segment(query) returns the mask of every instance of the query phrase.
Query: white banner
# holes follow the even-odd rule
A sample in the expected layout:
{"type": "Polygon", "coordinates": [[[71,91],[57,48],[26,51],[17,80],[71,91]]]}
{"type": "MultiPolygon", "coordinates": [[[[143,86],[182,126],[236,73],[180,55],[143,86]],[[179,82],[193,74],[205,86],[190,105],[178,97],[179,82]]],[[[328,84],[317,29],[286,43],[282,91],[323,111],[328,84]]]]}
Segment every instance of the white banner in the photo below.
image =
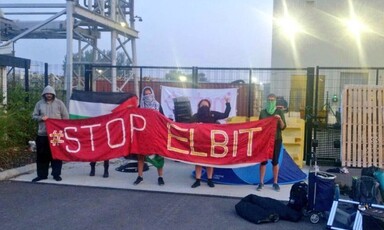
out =
{"type": "Polygon", "coordinates": [[[200,100],[205,99],[210,100],[211,104],[211,110],[221,112],[225,112],[225,97],[230,98],[231,109],[229,117],[236,116],[237,112],[236,110],[237,106],[236,106],[238,90],[237,88],[213,89],[206,89],[184,88],[180,88],[164,86],[161,86],[161,104],[165,116],[171,119],[174,119],[174,103],[173,99],[177,97],[185,97],[189,98],[192,110],[192,114],[196,113],[198,104],[200,100]]]}

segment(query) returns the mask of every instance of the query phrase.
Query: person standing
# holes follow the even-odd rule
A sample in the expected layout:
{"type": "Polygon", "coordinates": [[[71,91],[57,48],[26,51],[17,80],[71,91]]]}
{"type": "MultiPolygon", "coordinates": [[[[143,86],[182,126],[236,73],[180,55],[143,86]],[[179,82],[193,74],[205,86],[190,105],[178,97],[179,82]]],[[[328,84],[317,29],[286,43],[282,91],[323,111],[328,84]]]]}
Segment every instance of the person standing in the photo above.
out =
{"type": "Polygon", "coordinates": [[[62,180],[61,176],[62,162],[61,160],[53,159],[52,156],[48,135],[46,129],[45,121],[49,118],[60,119],[69,119],[68,111],[64,103],[56,97],[55,89],[48,85],[44,89],[41,95],[42,99],[37,102],[33,111],[32,118],[38,122],[38,130],[36,140],[36,153],[37,177],[32,180],[32,182],[35,182],[49,178],[48,177],[49,169],[49,165],[51,165],[52,170],[51,174],[56,181],[60,181],[62,180]]]}
{"type": "MultiPolygon", "coordinates": [[[[217,123],[218,121],[219,120],[224,119],[228,117],[231,109],[229,101],[229,98],[225,98],[226,105],[225,103],[226,107],[224,113],[216,111],[211,111],[211,104],[209,100],[207,99],[202,99],[198,104],[198,109],[197,113],[193,115],[191,120],[192,122],[205,123],[217,123]]],[[[195,181],[192,185],[191,187],[194,188],[200,186],[201,177],[202,171],[202,166],[200,165],[195,165],[195,181]]],[[[212,167],[208,167],[207,165],[206,169],[207,179],[207,183],[209,187],[214,187],[214,184],[212,180],[214,168],[212,167]]]]}
{"type": "MultiPolygon", "coordinates": [[[[103,164],[104,165],[104,169],[103,178],[108,178],[109,176],[109,160],[105,160],[103,164]]],[[[96,162],[90,162],[91,170],[89,175],[91,176],[95,176],[96,162]]]]}
{"type": "MultiPolygon", "coordinates": [[[[154,92],[152,88],[148,86],[147,86],[143,88],[140,100],[140,108],[147,108],[156,110],[163,114],[163,112],[162,108],[160,104],[155,98],[154,92]]],[[[143,181],[144,162],[147,156],[143,155],[137,154],[137,158],[138,164],[137,168],[138,172],[138,176],[133,185],[137,185],[143,181]]],[[[161,186],[165,184],[163,177],[163,172],[164,158],[156,154],[155,158],[159,163],[154,166],[157,168],[158,176],[158,184],[161,186]]]]}
{"type": "MultiPolygon", "coordinates": [[[[276,94],[268,94],[266,108],[260,112],[259,119],[263,119],[265,118],[274,116],[274,117],[278,118],[276,131],[275,138],[274,151],[272,160],[273,170],[273,184],[272,186],[275,191],[280,191],[280,186],[279,188],[278,181],[279,167],[278,162],[282,145],[282,132],[286,127],[286,123],[284,113],[282,110],[276,108],[276,94]]],[[[265,161],[260,163],[260,182],[257,188],[259,192],[264,186],[264,178],[266,170],[267,161],[265,161]]]]}

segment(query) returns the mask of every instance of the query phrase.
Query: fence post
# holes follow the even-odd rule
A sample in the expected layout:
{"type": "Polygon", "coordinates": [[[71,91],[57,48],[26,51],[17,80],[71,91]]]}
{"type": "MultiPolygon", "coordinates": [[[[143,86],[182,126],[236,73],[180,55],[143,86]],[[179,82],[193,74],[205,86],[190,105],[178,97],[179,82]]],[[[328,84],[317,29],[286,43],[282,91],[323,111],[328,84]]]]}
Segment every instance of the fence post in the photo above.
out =
{"type": "Polygon", "coordinates": [[[85,66],[85,70],[84,79],[85,77],[84,90],[87,91],[93,91],[92,88],[92,66],[90,64],[86,64],[85,66]]]}
{"type": "MultiPolygon", "coordinates": [[[[136,92],[135,92],[140,99],[141,95],[141,91],[143,88],[143,67],[140,67],[139,72],[140,76],[139,77],[139,90],[136,92]]],[[[136,73],[136,70],[135,71],[136,73]]]]}
{"type": "Polygon", "coordinates": [[[25,90],[28,94],[26,95],[25,102],[29,102],[29,93],[30,89],[29,80],[29,68],[28,64],[25,64],[24,68],[25,70],[25,78],[24,76],[25,82],[25,90]]]}
{"type": "MultiPolygon", "coordinates": [[[[252,92],[252,69],[249,70],[248,88],[248,106],[247,117],[251,117],[251,108],[252,96],[251,98],[252,92]]],[[[253,115],[255,115],[254,113],[253,115]]],[[[252,106],[253,108],[253,105],[252,106]]]]}
{"type": "Polygon", "coordinates": [[[311,151],[312,151],[311,146],[312,140],[313,118],[313,113],[314,109],[313,104],[314,92],[315,72],[315,68],[311,67],[307,67],[307,78],[306,91],[306,95],[305,118],[305,124],[306,122],[305,131],[305,138],[304,149],[305,153],[306,165],[310,165],[311,151]]]}
{"type": "Polygon", "coordinates": [[[376,69],[376,85],[379,85],[379,69],[376,69]]]}
{"type": "Polygon", "coordinates": [[[193,88],[198,88],[198,67],[192,67],[192,82],[193,88]]]}
{"type": "Polygon", "coordinates": [[[44,63],[44,87],[45,87],[49,84],[48,77],[48,63],[44,63]]]}

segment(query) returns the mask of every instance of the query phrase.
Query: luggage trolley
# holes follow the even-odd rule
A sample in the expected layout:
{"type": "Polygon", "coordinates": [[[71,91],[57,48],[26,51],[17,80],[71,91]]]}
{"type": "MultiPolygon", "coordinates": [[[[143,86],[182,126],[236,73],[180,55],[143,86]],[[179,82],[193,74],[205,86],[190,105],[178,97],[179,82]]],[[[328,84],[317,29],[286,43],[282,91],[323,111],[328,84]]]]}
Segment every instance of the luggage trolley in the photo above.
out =
{"type": "Polygon", "coordinates": [[[335,180],[336,176],[332,174],[325,172],[316,171],[309,173],[308,194],[308,204],[307,211],[310,215],[310,222],[315,224],[319,222],[320,218],[325,216],[325,212],[330,211],[332,206],[334,196],[335,184],[335,180]]]}
{"type": "Polygon", "coordinates": [[[335,184],[335,180],[336,176],[327,172],[319,171],[317,164],[316,152],[315,150],[318,144],[317,140],[314,139],[312,142],[312,146],[314,150],[311,154],[311,164],[309,173],[308,178],[308,202],[306,215],[310,215],[310,222],[315,224],[319,222],[321,217],[325,217],[325,212],[330,211],[331,209],[334,198],[335,184]],[[312,159],[314,162],[313,171],[311,171],[312,165],[312,159]]]}

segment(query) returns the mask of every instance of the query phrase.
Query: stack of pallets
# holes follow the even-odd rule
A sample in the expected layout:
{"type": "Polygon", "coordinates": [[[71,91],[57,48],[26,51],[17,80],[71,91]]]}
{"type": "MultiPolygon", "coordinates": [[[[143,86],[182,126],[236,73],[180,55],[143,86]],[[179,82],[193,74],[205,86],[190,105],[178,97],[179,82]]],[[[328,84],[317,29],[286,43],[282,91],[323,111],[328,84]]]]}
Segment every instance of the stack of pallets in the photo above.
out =
{"type": "Polygon", "coordinates": [[[383,142],[384,134],[384,86],[349,85],[344,88],[342,99],[342,165],[349,167],[366,167],[371,166],[384,167],[384,162],[383,142]]]}

